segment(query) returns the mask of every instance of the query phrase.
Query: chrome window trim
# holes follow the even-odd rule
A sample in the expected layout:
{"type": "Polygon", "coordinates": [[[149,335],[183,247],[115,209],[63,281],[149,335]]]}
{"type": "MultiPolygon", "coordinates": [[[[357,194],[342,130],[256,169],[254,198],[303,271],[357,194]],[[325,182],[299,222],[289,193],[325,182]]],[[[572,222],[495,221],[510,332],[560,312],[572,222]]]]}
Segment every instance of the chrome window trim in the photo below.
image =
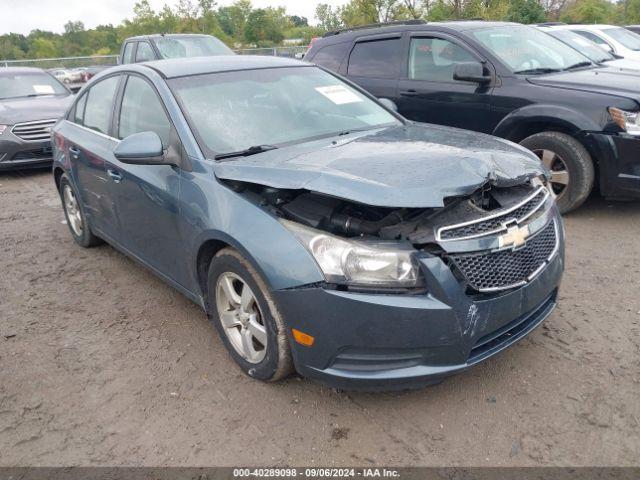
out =
{"type": "Polygon", "coordinates": [[[436,241],[441,242],[447,242],[471,239],[496,234],[505,230],[504,226],[487,232],[448,239],[442,239],[441,235],[443,231],[452,230],[479,223],[504,216],[516,210],[534,198],[543,190],[544,196],[540,202],[533,210],[523,217],[515,220],[519,223],[529,218],[541,208],[547,201],[550,195],[549,191],[546,187],[541,186],[519,203],[509,208],[493,214],[476,219],[452,225],[448,225],[443,227],[439,227],[436,232],[436,241]]]}
{"type": "Polygon", "coordinates": [[[66,122],[74,126],[102,137],[111,140],[118,142],[122,141],[116,138],[89,128],[79,124],[72,122],[71,121],[67,119],[63,119],[63,122],[66,122]]]}

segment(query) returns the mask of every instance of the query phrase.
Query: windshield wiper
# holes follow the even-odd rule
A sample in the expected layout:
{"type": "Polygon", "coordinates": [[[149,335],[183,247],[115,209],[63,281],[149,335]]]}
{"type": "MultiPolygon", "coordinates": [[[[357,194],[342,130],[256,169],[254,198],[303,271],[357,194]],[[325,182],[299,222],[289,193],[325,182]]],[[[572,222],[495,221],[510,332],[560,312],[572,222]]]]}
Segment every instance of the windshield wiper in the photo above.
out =
{"type": "Polygon", "coordinates": [[[582,67],[591,66],[592,64],[592,62],[587,61],[583,61],[570,66],[565,68],[564,70],[567,71],[578,68],[582,67]]]}
{"type": "Polygon", "coordinates": [[[217,154],[213,157],[217,160],[220,159],[224,159],[242,156],[244,157],[260,153],[279,148],[272,145],[255,145],[257,146],[252,146],[246,149],[233,152],[229,152],[217,154]]]}
{"type": "Polygon", "coordinates": [[[517,71],[513,72],[516,74],[541,74],[558,72],[562,71],[561,69],[544,67],[538,67],[540,68],[535,68],[517,71]]]}

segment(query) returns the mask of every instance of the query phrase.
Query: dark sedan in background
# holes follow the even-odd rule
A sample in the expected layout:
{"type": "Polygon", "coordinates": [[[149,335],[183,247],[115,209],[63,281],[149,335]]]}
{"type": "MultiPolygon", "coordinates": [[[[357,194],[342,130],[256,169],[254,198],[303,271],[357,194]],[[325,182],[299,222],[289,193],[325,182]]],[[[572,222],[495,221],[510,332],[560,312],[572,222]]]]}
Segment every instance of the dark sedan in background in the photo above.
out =
{"type": "Polygon", "coordinates": [[[51,75],[42,70],[34,68],[9,67],[0,69],[0,170],[19,168],[38,167],[50,165],[52,161],[52,152],[50,139],[52,127],[63,114],[72,101],[72,93],[51,75]]]}

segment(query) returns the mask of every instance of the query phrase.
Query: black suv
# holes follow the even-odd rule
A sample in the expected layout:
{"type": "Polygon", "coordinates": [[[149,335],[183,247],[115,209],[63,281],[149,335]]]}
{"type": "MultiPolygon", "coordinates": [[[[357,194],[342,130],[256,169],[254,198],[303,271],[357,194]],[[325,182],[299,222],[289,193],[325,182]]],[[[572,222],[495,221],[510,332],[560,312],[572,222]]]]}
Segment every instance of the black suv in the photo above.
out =
{"type": "Polygon", "coordinates": [[[552,187],[562,212],[577,208],[589,195],[596,180],[603,195],[610,198],[640,197],[640,77],[631,72],[623,72],[596,65],[564,43],[534,28],[512,23],[475,21],[427,23],[417,21],[373,26],[329,33],[314,42],[304,59],[344,75],[377,97],[393,99],[400,113],[412,120],[458,127],[493,134],[518,143],[536,153],[552,173],[552,187]]]}

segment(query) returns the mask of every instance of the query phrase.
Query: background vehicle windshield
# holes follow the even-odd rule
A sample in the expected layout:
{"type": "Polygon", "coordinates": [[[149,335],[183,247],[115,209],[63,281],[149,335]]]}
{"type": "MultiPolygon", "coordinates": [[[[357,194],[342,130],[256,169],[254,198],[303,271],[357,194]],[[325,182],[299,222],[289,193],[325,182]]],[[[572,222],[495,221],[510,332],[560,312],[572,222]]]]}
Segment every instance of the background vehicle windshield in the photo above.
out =
{"type": "Polygon", "coordinates": [[[640,35],[634,33],[626,29],[617,27],[615,28],[611,28],[603,29],[602,31],[617,41],[625,47],[631,50],[640,51],[640,35]]]}
{"type": "Polygon", "coordinates": [[[567,69],[581,63],[590,61],[586,57],[562,42],[532,27],[513,25],[474,30],[472,35],[510,68],[515,73],[543,73],[547,71],[557,71],[567,69]]]}
{"type": "Polygon", "coordinates": [[[32,73],[18,73],[14,74],[8,73],[0,73],[0,99],[37,96],[44,95],[66,95],[69,93],[63,85],[50,75],[43,73],[36,72],[32,73]]]}
{"type": "Polygon", "coordinates": [[[615,57],[593,42],[574,32],[567,30],[552,30],[546,32],[549,34],[577,50],[594,62],[599,63],[614,60],[615,57]]]}
{"type": "Polygon", "coordinates": [[[399,120],[383,108],[329,73],[314,67],[287,67],[218,73],[173,79],[170,83],[192,127],[208,154],[233,152],[257,145],[274,145],[358,129],[366,129],[389,124],[400,124],[399,120]]]}
{"type": "Polygon", "coordinates": [[[154,40],[162,58],[166,59],[171,58],[180,58],[206,56],[227,55],[233,54],[233,51],[217,38],[208,36],[200,37],[161,37],[154,40]]]}

